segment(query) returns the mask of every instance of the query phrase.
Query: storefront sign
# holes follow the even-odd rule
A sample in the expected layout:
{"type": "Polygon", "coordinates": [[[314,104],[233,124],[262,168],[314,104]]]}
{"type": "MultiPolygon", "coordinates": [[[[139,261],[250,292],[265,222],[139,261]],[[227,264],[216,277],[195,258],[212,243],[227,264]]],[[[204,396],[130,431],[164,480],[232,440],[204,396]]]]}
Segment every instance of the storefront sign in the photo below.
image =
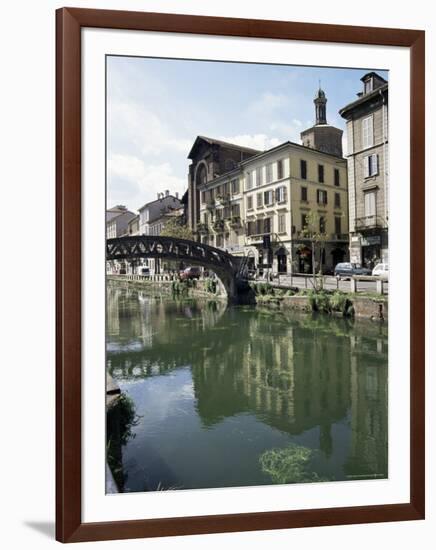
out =
{"type": "Polygon", "coordinates": [[[370,236],[366,237],[362,237],[361,240],[361,245],[363,246],[367,246],[379,244],[381,243],[381,237],[379,236],[370,236]]]}

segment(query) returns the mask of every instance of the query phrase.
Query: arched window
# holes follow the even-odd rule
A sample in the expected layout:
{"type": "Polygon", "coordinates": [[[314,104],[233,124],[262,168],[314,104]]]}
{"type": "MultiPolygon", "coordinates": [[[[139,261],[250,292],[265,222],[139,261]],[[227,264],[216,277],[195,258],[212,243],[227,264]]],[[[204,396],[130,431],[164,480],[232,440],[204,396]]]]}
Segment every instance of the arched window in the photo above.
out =
{"type": "Polygon", "coordinates": [[[201,185],[207,181],[207,172],[206,167],[203,163],[198,167],[196,175],[196,181],[197,185],[201,185]]]}
{"type": "Polygon", "coordinates": [[[234,169],[236,165],[235,161],[232,159],[226,159],[224,165],[225,171],[229,171],[234,169]]]}

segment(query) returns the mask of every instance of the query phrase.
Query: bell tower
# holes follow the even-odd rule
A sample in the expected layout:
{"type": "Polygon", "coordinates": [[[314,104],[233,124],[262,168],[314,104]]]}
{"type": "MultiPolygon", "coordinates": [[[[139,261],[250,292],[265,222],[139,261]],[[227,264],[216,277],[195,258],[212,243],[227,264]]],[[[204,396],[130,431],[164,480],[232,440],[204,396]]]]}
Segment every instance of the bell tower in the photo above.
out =
{"type": "Polygon", "coordinates": [[[316,125],[327,124],[326,113],[326,107],[327,99],[323,90],[319,87],[318,93],[314,100],[316,117],[316,125]]]}
{"type": "Polygon", "coordinates": [[[327,98],[325,93],[321,88],[320,84],[314,100],[315,110],[315,125],[301,132],[300,136],[303,146],[318,150],[338,157],[342,158],[342,138],[343,130],[332,126],[327,123],[326,110],[327,98]]]}

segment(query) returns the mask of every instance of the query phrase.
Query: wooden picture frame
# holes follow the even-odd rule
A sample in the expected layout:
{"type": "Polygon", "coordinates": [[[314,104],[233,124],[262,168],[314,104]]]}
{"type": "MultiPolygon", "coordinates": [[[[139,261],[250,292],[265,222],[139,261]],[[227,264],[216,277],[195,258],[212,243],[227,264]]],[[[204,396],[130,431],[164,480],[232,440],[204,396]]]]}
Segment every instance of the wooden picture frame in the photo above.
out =
{"type": "Polygon", "coordinates": [[[423,519],[425,506],[424,389],[424,292],[425,254],[424,215],[424,72],[425,36],[424,31],[225,18],[69,8],[61,8],[56,13],[56,229],[57,233],[56,288],[57,397],[56,418],[56,539],[62,542],[70,542],[273,529],[300,527],[423,519]],[[92,523],[82,523],[81,424],[81,155],[81,29],[87,27],[279,39],[410,47],[411,61],[411,145],[411,240],[413,244],[413,259],[410,276],[411,288],[411,345],[410,368],[411,381],[410,436],[410,502],[384,505],[187,517],[92,523]]]}

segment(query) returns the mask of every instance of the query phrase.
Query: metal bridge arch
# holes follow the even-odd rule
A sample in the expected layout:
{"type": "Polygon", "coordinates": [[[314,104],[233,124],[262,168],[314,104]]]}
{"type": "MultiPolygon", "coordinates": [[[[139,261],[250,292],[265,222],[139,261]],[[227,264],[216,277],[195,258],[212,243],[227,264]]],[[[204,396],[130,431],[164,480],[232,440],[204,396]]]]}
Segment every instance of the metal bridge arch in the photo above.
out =
{"type": "Polygon", "coordinates": [[[228,295],[232,300],[237,294],[237,282],[240,270],[240,259],[224,251],[199,242],[171,237],[142,235],[106,239],[106,260],[130,260],[136,258],[156,258],[183,261],[194,265],[198,265],[214,271],[223,283],[228,295]]]}

